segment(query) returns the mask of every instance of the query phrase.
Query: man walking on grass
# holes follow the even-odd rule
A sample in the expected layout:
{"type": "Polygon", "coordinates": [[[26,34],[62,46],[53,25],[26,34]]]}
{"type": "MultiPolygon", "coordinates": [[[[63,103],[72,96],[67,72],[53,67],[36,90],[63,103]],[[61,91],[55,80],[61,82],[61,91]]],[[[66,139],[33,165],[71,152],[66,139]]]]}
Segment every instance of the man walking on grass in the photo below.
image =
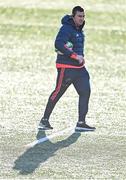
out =
{"type": "Polygon", "coordinates": [[[59,31],[56,38],[55,42],[55,46],[57,54],[56,66],[57,70],[57,77],[56,88],[51,94],[48,100],[48,102],[46,106],[44,114],[39,124],[38,129],[41,130],[53,129],[53,128],[50,124],[49,119],[52,112],[56,104],[60,98],[65,92],[70,85],[73,84],[79,96],[78,115],[78,122],[77,122],[75,130],[78,131],[91,131],[95,130],[95,127],[90,127],[90,126],[86,124],[86,120],[85,120],[87,112],[88,112],[88,106],[90,94],[89,74],[86,69],[84,65],[85,64],[84,53],[84,35],[82,30],[85,24],[85,13],[83,8],[79,6],[77,6],[72,9],[72,15],[65,15],[62,19],[62,26],[59,31]]]}

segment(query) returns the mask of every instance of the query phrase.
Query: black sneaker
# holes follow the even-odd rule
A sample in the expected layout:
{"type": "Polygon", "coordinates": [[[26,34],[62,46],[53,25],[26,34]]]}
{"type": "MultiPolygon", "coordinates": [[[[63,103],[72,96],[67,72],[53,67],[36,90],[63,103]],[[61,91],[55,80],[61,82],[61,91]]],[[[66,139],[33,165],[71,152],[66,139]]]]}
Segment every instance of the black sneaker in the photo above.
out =
{"type": "Polygon", "coordinates": [[[48,120],[49,119],[45,119],[43,117],[38,126],[38,130],[46,130],[53,129],[53,126],[52,128],[48,120]]]}
{"type": "Polygon", "coordinates": [[[97,128],[93,127],[92,127],[83,122],[78,122],[76,126],[75,131],[83,132],[84,131],[93,131],[97,128]]]}

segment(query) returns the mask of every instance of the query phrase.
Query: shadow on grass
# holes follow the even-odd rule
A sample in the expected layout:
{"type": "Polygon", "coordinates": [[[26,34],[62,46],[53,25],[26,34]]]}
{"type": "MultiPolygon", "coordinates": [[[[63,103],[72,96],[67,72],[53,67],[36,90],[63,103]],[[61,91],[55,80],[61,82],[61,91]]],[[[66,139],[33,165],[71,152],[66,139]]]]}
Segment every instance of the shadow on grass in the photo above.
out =
{"type": "MultiPolygon", "coordinates": [[[[14,162],[15,164],[13,168],[14,170],[18,170],[19,172],[19,174],[26,175],[27,175],[34,172],[36,168],[38,168],[40,164],[41,164],[47,161],[50,157],[55,156],[55,152],[59,150],[60,149],[70,146],[72,144],[77,141],[77,140],[81,134],[79,133],[74,133],[67,138],[67,139],[53,143],[50,141],[49,140],[40,144],[35,145],[34,147],[30,148],[26,151],[14,162]]],[[[39,131],[37,135],[37,139],[41,139],[40,138],[46,137],[46,135],[44,131],[39,131]]]]}

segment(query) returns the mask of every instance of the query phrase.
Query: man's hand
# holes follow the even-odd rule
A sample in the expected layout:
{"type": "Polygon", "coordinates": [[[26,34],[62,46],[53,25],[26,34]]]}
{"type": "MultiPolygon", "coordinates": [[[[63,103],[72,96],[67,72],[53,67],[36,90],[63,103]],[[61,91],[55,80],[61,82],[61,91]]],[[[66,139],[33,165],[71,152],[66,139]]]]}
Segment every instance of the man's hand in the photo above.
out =
{"type": "Polygon", "coordinates": [[[83,64],[81,63],[85,64],[85,61],[83,56],[81,55],[77,55],[76,59],[78,60],[79,64],[83,64]]]}
{"type": "Polygon", "coordinates": [[[83,56],[81,55],[79,55],[75,53],[73,53],[70,57],[73,59],[77,60],[79,63],[80,64],[85,64],[85,61],[83,56]]]}

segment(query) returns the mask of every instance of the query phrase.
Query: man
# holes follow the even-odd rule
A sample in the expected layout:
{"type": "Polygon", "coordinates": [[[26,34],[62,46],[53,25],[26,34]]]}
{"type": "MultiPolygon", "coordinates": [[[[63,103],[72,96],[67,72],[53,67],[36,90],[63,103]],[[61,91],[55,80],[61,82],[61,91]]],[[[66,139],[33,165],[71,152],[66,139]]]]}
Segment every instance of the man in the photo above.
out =
{"type": "Polygon", "coordinates": [[[55,46],[57,54],[56,66],[58,74],[57,77],[56,87],[55,89],[50,96],[43,116],[39,124],[38,129],[41,130],[53,129],[49,122],[49,118],[51,114],[54,107],[60,98],[71,84],[73,84],[79,96],[78,119],[78,121],[75,130],[78,131],[91,131],[95,130],[95,127],[90,127],[90,126],[86,124],[85,118],[88,111],[88,106],[90,94],[90,90],[89,75],[84,65],[85,64],[84,55],[83,48],[84,50],[84,35],[82,29],[85,23],[85,16],[84,9],[79,6],[75,6],[72,11],[72,15],[67,15],[62,18],[62,26],[59,31],[56,38],[55,42],[55,46]]]}

